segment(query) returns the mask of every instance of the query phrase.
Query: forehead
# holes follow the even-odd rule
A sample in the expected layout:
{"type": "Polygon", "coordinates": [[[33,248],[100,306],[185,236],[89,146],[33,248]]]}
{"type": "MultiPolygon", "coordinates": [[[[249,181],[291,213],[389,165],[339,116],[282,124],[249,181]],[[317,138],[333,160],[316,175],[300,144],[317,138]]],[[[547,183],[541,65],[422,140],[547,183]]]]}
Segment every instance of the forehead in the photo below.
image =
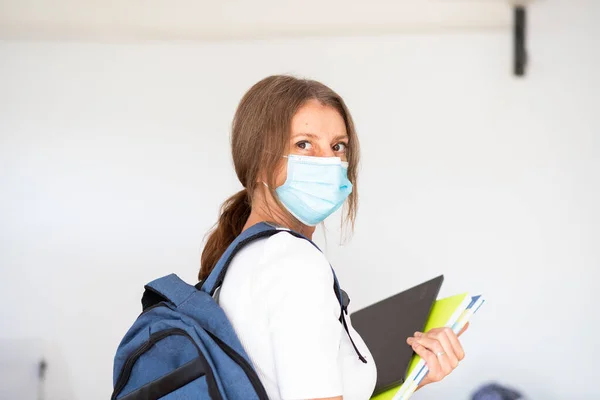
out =
{"type": "Polygon", "coordinates": [[[344,119],[336,109],[330,106],[321,104],[318,100],[310,100],[299,109],[292,119],[291,124],[291,130],[292,136],[304,133],[308,133],[322,137],[336,137],[342,135],[347,135],[344,119]]]}

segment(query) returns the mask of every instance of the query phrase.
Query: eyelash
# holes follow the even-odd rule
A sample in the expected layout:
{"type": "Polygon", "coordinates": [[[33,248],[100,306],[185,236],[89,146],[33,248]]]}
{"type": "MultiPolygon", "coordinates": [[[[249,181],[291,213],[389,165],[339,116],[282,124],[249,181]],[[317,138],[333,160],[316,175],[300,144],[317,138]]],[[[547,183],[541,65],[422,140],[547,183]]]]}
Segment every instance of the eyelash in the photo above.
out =
{"type": "MultiPolygon", "coordinates": [[[[333,148],[337,146],[342,145],[344,146],[344,150],[333,150],[337,152],[342,151],[347,151],[348,147],[348,144],[344,142],[340,142],[331,147],[333,148]]],[[[306,140],[304,140],[296,143],[296,146],[299,148],[303,150],[307,150],[306,149],[301,147],[302,144],[309,144],[310,146],[310,142],[306,140]]]]}
{"type": "MultiPolygon", "coordinates": [[[[342,145],[344,146],[344,150],[343,150],[344,152],[347,151],[348,148],[348,144],[344,142],[340,142],[335,145],[332,147],[340,146],[338,145],[342,145]]],[[[339,149],[338,151],[340,151],[339,149]]]]}
{"type": "Polygon", "coordinates": [[[296,147],[301,148],[299,149],[305,150],[305,148],[302,148],[301,145],[304,144],[310,144],[310,142],[305,140],[301,141],[300,141],[296,143],[296,147]]]}

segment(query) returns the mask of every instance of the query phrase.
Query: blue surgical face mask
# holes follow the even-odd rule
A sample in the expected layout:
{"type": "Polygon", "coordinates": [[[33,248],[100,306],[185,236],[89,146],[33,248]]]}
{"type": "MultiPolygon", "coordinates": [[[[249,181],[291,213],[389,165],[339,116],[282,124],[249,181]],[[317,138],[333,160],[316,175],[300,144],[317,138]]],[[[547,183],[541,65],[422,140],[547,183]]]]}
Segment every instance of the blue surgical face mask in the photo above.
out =
{"type": "Polygon", "coordinates": [[[347,170],[348,164],[337,157],[317,157],[293,155],[288,155],[287,178],[284,184],[275,190],[279,199],[289,212],[301,222],[309,226],[315,226],[341,207],[348,196],[352,191],[352,185],[347,176],[347,170]]]}

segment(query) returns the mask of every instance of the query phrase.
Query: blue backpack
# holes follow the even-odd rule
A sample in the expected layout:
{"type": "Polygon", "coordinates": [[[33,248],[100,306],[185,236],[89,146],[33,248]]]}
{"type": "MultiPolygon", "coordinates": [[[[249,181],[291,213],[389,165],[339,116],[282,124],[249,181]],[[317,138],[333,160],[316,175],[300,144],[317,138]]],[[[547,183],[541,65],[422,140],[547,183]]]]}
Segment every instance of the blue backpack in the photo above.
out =
{"type": "MultiPolygon", "coordinates": [[[[259,223],[243,232],[228,248],[208,277],[194,286],[187,284],[174,274],[157,279],[147,284],[142,299],[143,311],[121,341],[114,360],[113,384],[114,388],[111,400],[148,400],[152,399],[179,400],[199,399],[204,400],[268,400],[268,396],[224,311],[214,299],[215,292],[223,282],[228,266],[235,255],[247,244],[260,238],[268,237],[284,230],[297,237],[307,239],[298,233],[266,223],[259,223]]],[[[340,303],[340,321],[348,333],[344,314],[347,314],[348,297],[340,288],[334,273],[334,291],[340,303]]],[[[360,361],[367,362],[355,346],[360,361]]]]}

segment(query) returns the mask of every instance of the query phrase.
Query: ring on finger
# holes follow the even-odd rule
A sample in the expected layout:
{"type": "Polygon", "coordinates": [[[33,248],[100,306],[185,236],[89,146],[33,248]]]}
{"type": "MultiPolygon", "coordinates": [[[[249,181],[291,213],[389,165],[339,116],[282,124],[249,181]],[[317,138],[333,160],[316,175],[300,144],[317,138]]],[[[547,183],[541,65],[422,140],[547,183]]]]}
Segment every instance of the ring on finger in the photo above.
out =
{"type": "Polygon", "coordinates": [[[447,353],[444,351],[440,351],[442,352],[437,352],[436,355],[439,359],[440,358],[445,354],[447,353]]]}

